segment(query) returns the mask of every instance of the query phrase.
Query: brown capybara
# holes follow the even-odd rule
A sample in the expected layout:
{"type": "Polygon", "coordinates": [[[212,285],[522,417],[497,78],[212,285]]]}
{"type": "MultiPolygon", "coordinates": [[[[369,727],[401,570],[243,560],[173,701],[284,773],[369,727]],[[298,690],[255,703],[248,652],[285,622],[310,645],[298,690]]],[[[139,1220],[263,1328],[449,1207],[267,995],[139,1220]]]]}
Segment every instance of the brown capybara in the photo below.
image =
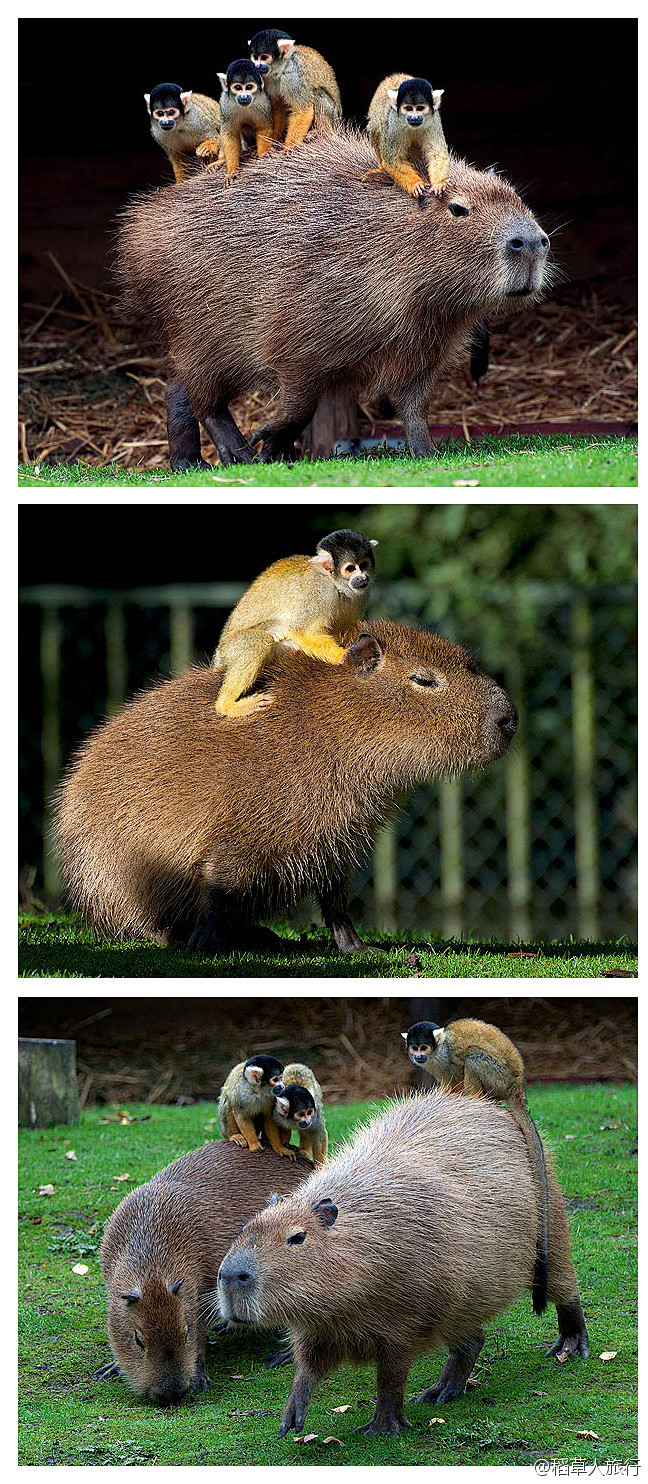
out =
{"type": "Polygon", "coordinates": [[[246,162],[234,189],[226,187],[221,172],[204,174],[182,186],[135,199],[129,208],[122,228],[120,266],[129,312],[168,347],[176,375],[166,398],[171,464],[178,469],[200,461],[199,421],[203,423],[224,464],[251,461],[253,452],[228,411],[231,398],[247,390],[279,395],[276,418],[253,439],[263,442],[262,460],[294,456],[294,445],[325,393],[344,392],[360,397],[390,396],[402,418],[411,455],[424,458],[435,451],[427,422],[434,381],[465,350],[473,327],[487,315],[508,313],[536,302],[553,271],[545,265],[550,241],[510,184],[499,176],[452,157],[444,195],[424,198],[423,209],[385,177],[362,178],[376,166],[367,137],[342,126],[311,139],[306,146],[246,162]]]}
{"type": "Polygon", "coordinates": [[[63,881],[72,904],[105,934],[140,937],[164,944],[175,941],[211,954],[278,941],[252,925],[262,918],[292,910],[300,900],[314,894],[340,952],[365,951],[347,913],[348,871],[370,846],[372,835],[395,795],[431,777],[475,770],[502,756],[516,728],[516,708],[497,684],[480,670],[464,650],[434,634],[380,621],[358,635],[342,665],[333,666],[287,649],[278,649],[265,674],[266,703],[255,715],[222,717],[214,709],[223,673],[198,666],[137,697],[82,745],[60,793],[57,824],[58,845],[63,881]]]}
{"type": "Polygon", "coordinates": [[[301,1156],[296,1164],[279,1158],[269,1148],[254,1154],[226,1142],[214,1142],[187,1153],[127,1195],[110,1218],[101,1245],[100,1264],[108,1292],[108,1335],[115,1360],[97,1373],[104,1379],[121,1374],[135,1392],[150,1401],[164,1405],[179,1402],[187,1393],[210,1383],[204,1364],[207,1331],[215,1316],[215,1306],[209,1299],[222,1257],[247,1220],[276,1192],[289,1192],[307,1177],[313,1166],[301,1156]]]}
{"type": "MultiPolygon", "coordinates": [[[[414,1398],[442,1405],[461,1394],[484,1341],[483,1324],[533,1284],[538,1213],[536,1188],[524,1138],[508,1112],[490,1099],[464,1098],[438,1090],[390,1104],[294,1193],[273,1203],[251,1221],[222,1262],[217,1282],[222,1317],[238,1324],[288,1326],[296,1365],[293,1387],[282,1418],[280,1436],[303,1427],[314,1385],[344,1359],[377,1362],[376,1412],[362,1432],[397,1432],[405,1425],[404,1392],[410,1367],[418,1353],[444,1345],[450,1353],[436,1384],[414,1398]]],[[[547,1162],[550,1194],[549,1299],[556,1304],[560,1337],[549,1353],[588,1355],[589,1344],[572,1263],[563,1198],[547,1162]]]]}

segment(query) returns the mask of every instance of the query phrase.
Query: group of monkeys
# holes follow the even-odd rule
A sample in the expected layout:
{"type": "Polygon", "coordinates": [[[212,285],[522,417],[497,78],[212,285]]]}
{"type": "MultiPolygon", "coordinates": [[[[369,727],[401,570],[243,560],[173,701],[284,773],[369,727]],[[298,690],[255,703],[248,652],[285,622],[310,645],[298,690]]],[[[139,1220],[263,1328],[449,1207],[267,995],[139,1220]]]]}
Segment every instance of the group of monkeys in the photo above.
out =
{"type": "MultiPolygon", "coordinates": [[[[534,1310],[540,1314],[546,1306],[549,1220],[547,1175],[542,1142],[528,1109],[523,1059],[509,1038],[496,1027],[476,1019],[463,1019],[443,1028],[431,1021],[420,1021],[401,1033],[406,1042],[408,1056],[414,1067],[424,1067],[446,1092],[505,1100],[525,1139],[538,1191],[538,1228],[532,1297],[534,1310]]],[[[297,1152],[290,1142],[293,1129],[299,1134],[299,1149],[317,1166],[327,1161],[328,1145],[321,1088],[310,1067],[296,1063],[285,1067],[274,1057],[256,1054],[232,1068],[223,1087],[219,1098],[219,1126],[223,1137],[250,1150],[262,1149],[261,1133],[276,1153],[296,1160],[297,1152]]]]}
{"type": "MultiPolygon", "coordinates": [[[[225,73],[218,73],[222,91],[219,101],[169,83],[159,84],[145,95],[153,137],[167,153],[177,183],[185,180],[196,157],[207,162],[207,169],[226,168],[228,184],[239,174],[242,149],[248,148],[262,158],[279,142],[288,150],[304,142],[310,130],[331,127],[342,115],[339,89],[333,69],[315,49],[297,43],[283,30],[269,29],[258,32],[248,42],[249,56],[232,62],[225,73]]],[[[367,130],[379,166],[368,175],[386,173],[405,193],[421,199],[428,191],[441,195],[448,177],[449,155],[439,115],[442,90],[434,90],[426,79],[396,72],[381,81],[370,103],[367,130]]]]}

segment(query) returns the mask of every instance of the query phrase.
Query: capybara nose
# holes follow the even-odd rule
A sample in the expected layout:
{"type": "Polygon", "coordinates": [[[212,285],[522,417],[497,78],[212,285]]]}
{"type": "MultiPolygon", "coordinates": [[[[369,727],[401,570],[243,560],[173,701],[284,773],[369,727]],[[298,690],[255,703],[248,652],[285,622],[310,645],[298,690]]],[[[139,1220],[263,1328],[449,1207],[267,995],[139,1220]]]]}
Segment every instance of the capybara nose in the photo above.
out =
{"type": "Polygon", "coordinates": [[[218,1284],[224,1286],[231,1286],[235,1288],[250,1288],[254,1282],[254,1275],[242,1254],[233,1254],[224,1259],[218,1274],[218,1284]]]}
{"type": "Polygon", "coordinates": [[[176,1405],[184,1398],[189,1388],[185,1385],[179,1383],[175,1385],[169,1385],[152,1393],[152,1399],[156,1404],[164,1406],[176,1405]]]}
{"type": "Polygon", "coordinates": [[[545,233],[532,229],[519,232],[507,239],[506,245],[507,251],[518,258],[525,255],[545,257],[549,248],[549,239],[545,233]]]}
{"type": "Polygon", "coordinates": [[[513,702],[507,701],[505,705],[501,707],[499,713],[496,717],[496,724],[507,739],[511,739],[517,729],[518,721],[518,712],[513,702]]]}

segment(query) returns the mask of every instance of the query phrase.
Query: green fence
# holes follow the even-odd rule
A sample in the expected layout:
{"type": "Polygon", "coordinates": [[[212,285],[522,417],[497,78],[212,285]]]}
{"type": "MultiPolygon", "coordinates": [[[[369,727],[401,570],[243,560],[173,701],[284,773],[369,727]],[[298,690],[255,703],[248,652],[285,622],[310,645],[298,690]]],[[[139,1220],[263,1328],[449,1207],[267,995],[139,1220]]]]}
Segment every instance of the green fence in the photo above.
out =
{"type": "MultiPolygon", "coordinates": [[[[445,617],[435,623],[435,593],[414,581],[377,585],[371,611],[434,627],[477,651],[485,667],[503,681],[521,711],[518,736],[506,757],[481,776],[425,787],[409,798],[379,834],[371,862],[356,877],[354,910],[370,924],[448,938],[460,935],[526,940],[535,936],[613,939],[636,932],[636,590],[630,586],[591,590],[528,582],[484,590],[468,624],[464,613],[460,631],[445,617]]],[[[157,673],[179,671],[195,658],[211,655],[224,617],[243,589],[236,583],[108,592],[49,586],[21,592],[21,866],[35,867],[47,901],[58,900],[57,866],[50,850],[49,802],[70,751],[96,722],[157,673]]],[[[453,611],[446,592],[440,610],[453,611]]]]}

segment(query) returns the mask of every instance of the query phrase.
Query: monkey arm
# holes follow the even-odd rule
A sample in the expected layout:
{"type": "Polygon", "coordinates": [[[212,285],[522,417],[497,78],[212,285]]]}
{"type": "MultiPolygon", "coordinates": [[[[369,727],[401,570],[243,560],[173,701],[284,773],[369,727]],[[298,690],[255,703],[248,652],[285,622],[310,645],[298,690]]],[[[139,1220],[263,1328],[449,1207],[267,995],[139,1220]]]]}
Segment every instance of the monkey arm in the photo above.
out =
{"type": "Polygon", "coordinates": [[[240,136],[228,130],[224,132],[222,143],[227,171],[227,181],[228,183],[238,175],[240,166],[241,145],[240,136]]]}
{"type": "Polygon", "coordinates": [[[272,150],[273,136],[268,134],[267,130],[263,125],[256,129],[255,138],[257,153],[258,157],[263,158],[272,150]]]}
{"type": "Polygon", "coordinates": [[[426,161],[432,193],[438,195],[442,193],[447,183],[450,162],[450,158],[447,152],[431,145],[426,153],[426,161]]]}
{"type": "Polygon", "coordinates": [[[325,634],[291,632],[286,635],[286,642],[310,657],[322,660],[331,664],[342,664],[347,656],[347,651],[340,646],[333,638],[325,634]]]}
{"type": "Polygon", "coordinates": [[[314,121],[314,107],[310,106],[292,110],[289,115],[285,143],[285,148],[291,148],[303,142],[314,121]]]}
{"type": "Polygon", "coordinates": [[[411,164],[403,161],[393,164],[383,161],[382,170],[387,173],[398,187],[402,189],[410,196],[417,197],[424,195],[426,188],[426,182],[411,164]]]}
{"type": "Polygon", "coordinates": [[[220,138],[208,138],[196,147],[196,155],[202,159],[215,159],[219,156],[220,150],[220,138]]]}
{"type": "Polygon", "coordinates": [[[254,1121],[249,1115],[234,1111],[234,1117],[238,1128],[246,1143],[248,1148],[253,1151],[260,1150],[262,1146],[256,1132],[254,1121]]]}
{"type": "MultiPolygon", "coordinates": [[[[287,1157],[294,1161],[297,1157],[297,1151],[287,1143],[283,1142],[280,1129],[270,1114],[266,1114],[263,1121],[265,1133],[272,1148],[276,1154],[287,1157]]],[[[290,1138],[290,1132],[287,1137],[290,1138]]]]}
{"type": "Polygon", "coordinates": [[[325,1163],[328,1155],[328,1137],[325,1128],[321,1129],[316,1128],[299,1134],[299,1149],[317,1166],[325,1163]]]}

